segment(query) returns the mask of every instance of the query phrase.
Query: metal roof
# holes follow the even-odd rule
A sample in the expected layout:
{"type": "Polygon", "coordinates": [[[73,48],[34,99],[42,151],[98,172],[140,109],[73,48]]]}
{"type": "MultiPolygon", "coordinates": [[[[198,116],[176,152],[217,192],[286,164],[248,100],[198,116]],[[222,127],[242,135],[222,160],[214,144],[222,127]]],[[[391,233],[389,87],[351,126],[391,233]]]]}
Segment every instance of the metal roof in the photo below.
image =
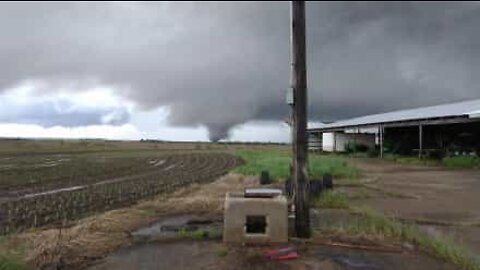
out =
{"type": "Polygon", "coordinates": [[[431,119],[438,118],[457,117],[476,118],[480,117],[480,99],[474,100],[452,103],[411,109],[401,110],[364,116],[339,121],[327,124],[314,124],[309,127],[309,129],[329,129],[353,127],[365,126],[388,123],[411,121],[431,119]]]}

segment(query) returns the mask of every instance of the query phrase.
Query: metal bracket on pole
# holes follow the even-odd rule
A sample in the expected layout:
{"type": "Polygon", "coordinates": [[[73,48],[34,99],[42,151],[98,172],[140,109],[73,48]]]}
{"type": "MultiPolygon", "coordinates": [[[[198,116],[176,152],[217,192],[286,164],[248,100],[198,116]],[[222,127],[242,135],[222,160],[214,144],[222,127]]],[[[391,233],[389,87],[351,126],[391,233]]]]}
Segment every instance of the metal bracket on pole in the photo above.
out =
{"type": "Polygon", "coordinates": [[[290,87],[290,88],[287,89],[286,96],[286,103],[291,106],[294,106],[295,101],[294,100],[294,89],[290,87]]]}

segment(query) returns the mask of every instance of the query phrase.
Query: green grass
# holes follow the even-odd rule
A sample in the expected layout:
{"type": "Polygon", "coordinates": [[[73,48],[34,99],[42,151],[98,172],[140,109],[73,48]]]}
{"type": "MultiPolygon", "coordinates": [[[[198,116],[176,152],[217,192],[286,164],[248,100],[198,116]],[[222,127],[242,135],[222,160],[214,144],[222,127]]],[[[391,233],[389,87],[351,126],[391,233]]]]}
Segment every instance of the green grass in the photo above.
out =
{"type": "Polygon", "coordinates": [[[222,236],[222,231],[215,229],[198,229],[191,231],[188,230],[184,228],[181,228],[177,233],[177,237],[180,239],[190,239],[194,240],[213,239],[220,239],[222,236]]]}
{"type": "Polygon", "coordinates": [[[444,164],[448,167],[455,168],[479,168],[480,166],[480,158],[473,156],[454,156],[452,157],[447,157],[442,160],[443,164],[444,164]]]}
{"type": "Polygon", "coordinates": [[[309,156],[309,173],[311,177],[319,177],[325,174],[331,174],[333,177],[354,179],[359,176],[359,169],[350,165],[343,159],[338,157],[326,156],[315,154],[309,156]]]}
{"type": "Polygon", "coordinates": [[[218,257],[223,257],[227,256],[229,251],[228,250],[228,249],[224,247],[222,248],[217,249],[215,253],[216,253],[218,257]]]}
{"type": "Polygon", "coordinates": [[[0,270],[22,270],[27,269],[21,260],[21,258],[17,256],[11,255],[0,254],[0,270]]]}
{"type": "Polygon", "coordinates": [[[438,160],[430,158],[424,158],[420,159],[416,156],[403,156],[391,154],[385,154],[383,159],[393,161],[403,164],[416,165],[420,165],[433,166],[440,165],[442,164],[440,160],[438,160]]]}
{"type": "Polygon", "coordinates": [[[424,158],[420,159],[415,156],[403,156],[391,154],[386,154],[383,159],[397,162],[402,164],[417,165],[436,166],[443,165],[452,168],[480,168],[480,158],[473,156],[460,156],[446,157],[441,160],[430,158],[424,158]]]}
{"type": "Polygon", "coordinates": [[[347,223],[339,224],[330,224],[330,228],[324,228],[324,230],[333,231],[340,233],[345,233],[353,235],[367,235],[382,238],[390,238],[411,243],[417,246],[425,252],[439,259],[455,264],[463,269],[472,270],[480,270],[480,264],[475,259],[470,251],[463,247],[458,245],[451,239],[447,237],[432,236],[422,231],[414,224],[403,223],[395,219],[369,209],[363,208],[356,208],[352,211],[358,215],[347,223]]]}
{"type": "Polygon", "coordinates": [[[0,237],[0,270],[23,270],[27,269],[23,261],[22,256],[21,250],[18,248],[7,247],[7,242],[5,238],[5,237],[0,237]]]}
{"type": "Polygon", "coordinates": [[[350,201],[348,196],[346,193],[338,191],[332,191],[328,190],[328,191],[323,192],[317,197],[313,199],[313,206],[317,208],[348,208],[349,206],[350,201]]]}
{"type": "Polygon", "coordinates": [[[372,157],[371,154],[364,152],[354,152],[352,153],[345,154],[349,157],[360,158],[370,158],[372,157]]]}
{"type": "MultiPolygon", "coordinates": [[[[268,150],[262,151],[240,150],[234,153],[246,161],[245,165],[236,168],[232,171],[234,172],[246,175],[260,175],[261,170],[268,170],[272,179],[283,179],[289,177],[289,165],[292,159],[289,151],[280,151],[268,150]]],[[[359,173],[358,169],[347,164],[342,158],[315,154],[309,154],[309,176],[313,178],[318,178],[326,174],[330,174],[334,177],[339,178],[357,178],[359,173]]]]}
{"type": "Polygon", "coordinates": [[[398,162],[403,164],[420,165],[425,165],[430,166],[439,165],[440,162],[437,160],[426,158],[419,159],[418,157],[399,157],[395,160],[398,162]]]}
{"type": "Polygon", "coordinates": [[[372,195],[364,189],[360,189],[359,191],[352,193],[354,194],[349,194],[348,197],[349,200],[364,200],[372,198],[372,195]]]}

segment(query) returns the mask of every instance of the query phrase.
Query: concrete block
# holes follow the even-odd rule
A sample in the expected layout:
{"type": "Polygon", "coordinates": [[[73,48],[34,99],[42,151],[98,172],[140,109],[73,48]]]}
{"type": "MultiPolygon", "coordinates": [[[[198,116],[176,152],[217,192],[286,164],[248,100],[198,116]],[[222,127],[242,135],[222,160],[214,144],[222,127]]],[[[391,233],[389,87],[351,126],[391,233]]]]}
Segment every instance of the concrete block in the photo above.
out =
{"type": "Polygon", "coordinates": [[[224,208],[224,223],[223,240],[227,243],[284,243],[288,241],[288,221],[287,200],[285,196],[281,195],[270,198],[255,198],[245,197],[243,193],[227,193],[224,208]]]}

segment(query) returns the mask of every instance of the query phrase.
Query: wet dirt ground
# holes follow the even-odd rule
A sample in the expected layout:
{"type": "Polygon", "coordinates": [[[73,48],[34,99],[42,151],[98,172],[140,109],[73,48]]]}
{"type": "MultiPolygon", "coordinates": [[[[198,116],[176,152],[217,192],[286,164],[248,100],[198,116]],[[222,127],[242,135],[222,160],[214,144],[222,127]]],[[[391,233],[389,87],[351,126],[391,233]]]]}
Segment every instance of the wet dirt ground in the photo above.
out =
{"type": "Polygon", "coordinates": [[[194,269],[251,269],[274,270],[290,269],[295,270],[299,269],[346,270],[356,269],[363,270],[369,269],[376,270],[386,269],[399,270],[409,269],[413,270],[430,269],[447,270],[456,268],[450,265],[435,260],[425,255],[405,253],[389,253],[371,252],[315,245],[303,250],[299,251],[300,258],[289,261],[272,261],[262,255],[269,247],[245,248],[231,248],[223,252],[224,246],[220,241],[177,241],[169,243],[151,243],[137,245],[122,249],[110,256],[99,264],[90,268],[90,270],[108,270],[113,269],[117,270],[152,269],[177,269],[181,270],[194,269]]]}
{"type": "Polygon", "coordinates": [[[434,166],[418,166],[401,164],[377,159],[348,159],[348,162],[356,166],[362,170],[364,179],[368,180],[367,188],[368,198],[358,200],[358,204],[362,204],[395,216],[405,219],[415,220],[431,224],[421,226],[428,232],[434,234],[447,234],[453,236],[457,241],[473,250],[476,254],[480,255],[480,170],[457,170],[434,166]]]}
{"type": "Polygon", "coordinates": [[[221,221],[215,219],[210,220],[193,215],[180,215],[164,218],[132,233],[132,244],[117,251],[89,268],[91,270],[105,270],[114,269],[118,270],[149,269],[229,269],[233,270],[242,269],[260,269],[264,270],[301,269],[343,270],[356,269],[410,269],[414,270],[427,269],[456,269],[454,266],[440,262],[420,253],[401,249],[393,252],[376,252],[311,244],[292,243],[279,246],[225,246],[220,239],[211,240],[199,239],[195,240],[175,238],[180,228],[187,231],[206,230],[221,230],[221,221]],[[268,259],[264,254],[268,249],[287,247],[295,248],[299,255],[297,259],[286,261],[276,261],[268,259]]]}

